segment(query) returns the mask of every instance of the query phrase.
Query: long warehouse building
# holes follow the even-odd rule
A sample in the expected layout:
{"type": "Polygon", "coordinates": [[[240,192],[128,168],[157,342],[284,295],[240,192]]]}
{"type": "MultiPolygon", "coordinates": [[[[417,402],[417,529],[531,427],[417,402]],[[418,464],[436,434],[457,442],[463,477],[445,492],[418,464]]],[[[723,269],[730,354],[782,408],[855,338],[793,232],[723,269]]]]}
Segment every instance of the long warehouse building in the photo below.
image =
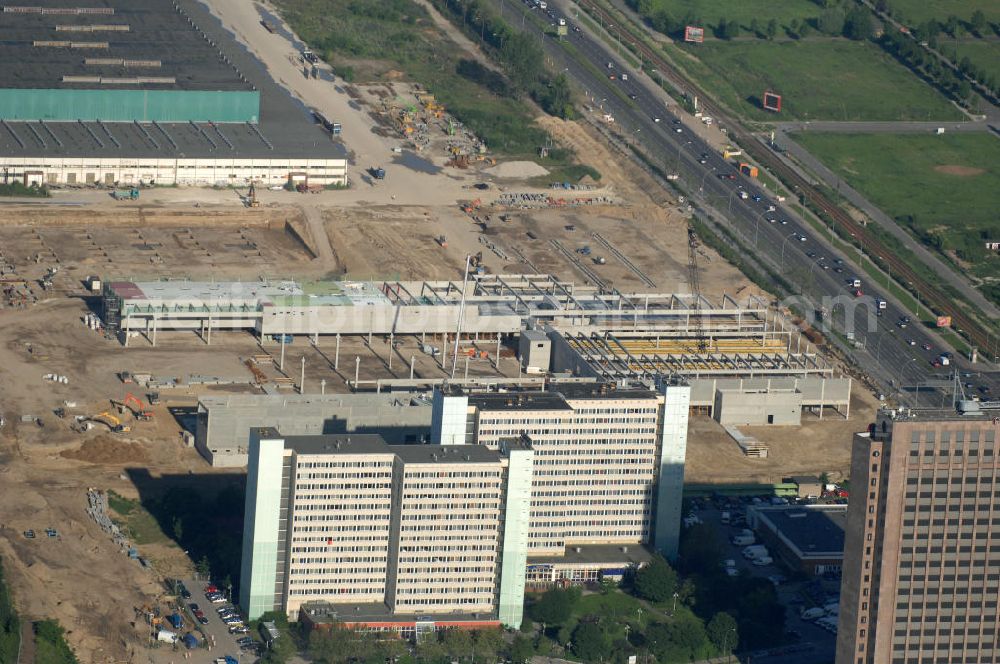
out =
{"type": "Polygon", "coordinates": [[[291,184],[346,185],[345,151],[316,123],[311,113],[272,80],[263,66],[233,39],[206,7],[194,0],[94,0],[81,7],[79,0],[48,0],[44,6],[4,5],[0,25],[0,59],[17,65],[0,68],[0,184],[75,186],[204,185],[291,184]]]}

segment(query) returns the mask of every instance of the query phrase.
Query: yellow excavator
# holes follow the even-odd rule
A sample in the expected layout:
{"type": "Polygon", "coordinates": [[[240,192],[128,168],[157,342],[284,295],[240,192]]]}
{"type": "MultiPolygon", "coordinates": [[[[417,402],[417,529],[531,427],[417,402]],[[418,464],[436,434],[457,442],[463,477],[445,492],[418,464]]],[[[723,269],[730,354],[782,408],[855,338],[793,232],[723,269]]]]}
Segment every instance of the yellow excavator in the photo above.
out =
{"type": "Polygon", "coordinates": [[[131,431],[131,427],[127,424],[123,424],[119,418],[111,413],[105,411],[99,414],[90,417],[91,421],[103,423],[114,433],[126,433],[131,431]]]}

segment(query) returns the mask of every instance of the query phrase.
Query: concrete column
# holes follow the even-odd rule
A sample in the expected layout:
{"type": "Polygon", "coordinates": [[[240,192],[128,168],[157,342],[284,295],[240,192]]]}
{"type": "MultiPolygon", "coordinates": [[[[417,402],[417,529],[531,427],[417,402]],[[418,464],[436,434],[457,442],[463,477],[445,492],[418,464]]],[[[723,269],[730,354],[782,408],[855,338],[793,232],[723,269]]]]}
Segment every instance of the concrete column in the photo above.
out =
{"type": "Polygon", "coordinates": [[[129,343],[129,339],[130,317],[126,316],[125,320],[124,335],[124,347],[128,349],[129,343]]]}
{"type": "Polygon", "coordinates": [[[415,356],[411,355],[410,360],[410,365],[409,376],[410,380],[413,380],[414,376],[414,374],[415,356]]]}
{"type": "Polygon", "coordinates": [[[305,365],[306,361],[304,356],[302,356],[301,359],[300,382],[299,385],[299,393],[302,394],[304,393],[304,379],[305,365]]]}
{"type": "Polygon", "coordinates": [[[357,385],[359,380],[360,358],[359,356],[356,356],[355,363],[355,380],[354,378],[355,389],[357,389],[357,385]]]}
{"type": "Polygon", "coordinates": [[[156,348],[157,324],[157,317],[154,315],[152,319],[152,346],[156,348]]]}
{"type": "Polygon", "coordinates": [[[211,316],[209,316],[208,320],[207,341],[207,345],[211,345],[212,320],[211,316]]]}
{"type": "Polygon", "coordinates": [[[283,372],[285,353],[285,335],[286,334],[282,333],[280,339],[280,349],[279,370],[283,372]]]}
{"type": "Polygon", "coordinates": [[[468,380],[469,360],[470,359],[468,355],[467,354],[465,358],[464,378],[468,380]]]}
{"type": "Polygon", "coordinates": [[[326,379],[321,379],[320,383],[321,391],[321,395],[325,395],[325,391],[326,379]]]}
{"type": "Polygon", "coordinates": [[[421,342],[422,344],[426,344],[426,333],[427,332],[423,331],[421,333],[421,342]]]}
{"type": "Polygon", "coordinates": [[[314,346],[318,347],[319,338],[319,334],[318,331],[314,333],[313,342],[314,346]]]}
{"type": "Polygon", "coordinates": [[[371,346],[373,338],[372,340],[373,333],[371,329],[370,329],[368,333],[368,345],[371,346]]]}
{"type": "Polygon", "coordinates": [[[389,339],[388,362],[388,368],[391,372],[392,368],[393,349],[394,333],[390,332],[389,339]]]}
{"type": "Polygon", "coordinates": [[[339,361],[340,345],[341,337],[340,333],[337,333],[336,338],[335,356],[334,363],[334,369],[337,370],[339,369],[339,361]]]}
{"type": "Polygon", "coordinates": [[[496,346],[495,368],[499,371],[499,367],[501,344],[501,334],[499,333],[497,335],[496,346]]]}
{"type": "Polygon", "coordinates": [[[826,379],[824,376],[821,380],[821,392],[819,412],[819,419],[822,420],[823,418],[823,403],[825,400],[825,387],[826,379]]]}

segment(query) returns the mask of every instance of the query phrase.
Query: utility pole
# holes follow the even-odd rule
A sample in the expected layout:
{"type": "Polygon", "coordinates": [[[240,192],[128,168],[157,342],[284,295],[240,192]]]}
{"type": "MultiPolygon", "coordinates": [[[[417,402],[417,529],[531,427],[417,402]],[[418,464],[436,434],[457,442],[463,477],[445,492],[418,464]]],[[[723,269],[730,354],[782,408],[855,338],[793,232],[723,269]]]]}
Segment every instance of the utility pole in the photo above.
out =
{"type": "Polygon", "coordinates": [[[302,394],[304,393],[304,376],[306,360],[304,354],[301,358],[300,383],[299,384],[299,393],[302,394]]]}

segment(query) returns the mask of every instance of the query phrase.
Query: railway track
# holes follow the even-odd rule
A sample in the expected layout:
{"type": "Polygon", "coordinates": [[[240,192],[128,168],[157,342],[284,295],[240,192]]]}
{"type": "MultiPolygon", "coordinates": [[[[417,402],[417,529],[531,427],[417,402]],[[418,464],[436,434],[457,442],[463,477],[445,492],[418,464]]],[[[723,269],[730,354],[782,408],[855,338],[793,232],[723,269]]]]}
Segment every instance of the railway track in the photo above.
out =
{"type": "Polygon", "coordinates": [[[552,238],[549,243],[594,285],[598,287],[601,291],[608,291],[607,284],[600,276],[557,240],[552,238]]]}
{"type": "Polygon", "coordinates": [[[688,89],[699,97],[702,108],[728,127],[730,137],[757,161],[791,188],[800,193],[826,214],[840,227],[859,241],[873,255],[886,262],[898,281],[900,277],[914,287],[935,312],[952,317],[952,325],[961,329],[974,345],[984,350],[991,348],[994,334],[966,312],[952,298],[928,282],[907,262],[894,255],[888,247],[850,216],[847,212],[816,189],[805,179],[773,153],[762,146],[751,133],[747,131],[727,113],[710,101],[705,101],[711,98],[706,91],[674,70],[668,62],[642,41],[642,36],[635,33],[631,21],[623,21],[588,0],[577,1],[608,25],[619,25],[634,38],[634,45],[644,62],[648,61],[656,68],[659,75],[684,89],[688,89]]]}
{"type": "Polygon", "coordinates": [[[595,232],[591,236],[632,272],[649,288],[655,288],[656,284],[636,265],[621,251],[599,233],[595,232]]]}

